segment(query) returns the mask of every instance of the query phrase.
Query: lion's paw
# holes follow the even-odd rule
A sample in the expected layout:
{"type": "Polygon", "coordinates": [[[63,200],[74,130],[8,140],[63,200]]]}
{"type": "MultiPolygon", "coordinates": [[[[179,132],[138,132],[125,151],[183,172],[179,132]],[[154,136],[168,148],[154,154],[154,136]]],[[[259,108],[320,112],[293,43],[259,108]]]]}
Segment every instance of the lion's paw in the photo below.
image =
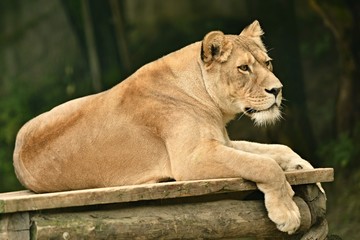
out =
{"type": "Polygon", "coordinates": [[[284,170],[287,171],[301,170],[303,169],[305,170],[310,169],[314,169],[314,167],[307,161],[300,158],[299,159],[293,160],[289,162],[286,166],[284,170]]]}
{"type": "Polygon", "coordinates": [[[284,204],[280,204],[274,208],[270,208],[269,213],[269,217],[276,225],[279,230],[283,232],[287,232],[288,234],[292,234],[296,232],[296,231],[300,226],[300,213],[298,208],[296,204],[291,200],[291,203],[284,204]]]}
{"type": "Polygon", "coordinates": [[[286,187],[286,191],[279,194],[277,191],[271,193],[265,194],[265,204],[268,211],[268,215],[270,219],[274,222],[279,230],[283,232],[287,232],[288,234],[292,234],[296,232],[296,231],[300,226],[301,221],[300,220],[300,213],[298,207],[292,199],[293,193],[291,189],[290,185],[286,187]],[[288,190],[290,187],[290,191],[288,190]]]}

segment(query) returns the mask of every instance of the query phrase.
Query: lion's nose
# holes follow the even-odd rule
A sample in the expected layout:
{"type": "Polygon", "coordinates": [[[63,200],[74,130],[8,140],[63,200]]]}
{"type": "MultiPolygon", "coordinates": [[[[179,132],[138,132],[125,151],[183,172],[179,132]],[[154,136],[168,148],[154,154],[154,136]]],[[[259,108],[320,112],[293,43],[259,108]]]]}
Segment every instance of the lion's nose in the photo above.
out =
{"type": "Polygon", "coordinates": [[[270,94],[273,94],[275,97],[275,99],[280,92],[282,88],[271,88],[273,89],[268,90],[270,89],[265,89],[266,92],[270,94]]]}

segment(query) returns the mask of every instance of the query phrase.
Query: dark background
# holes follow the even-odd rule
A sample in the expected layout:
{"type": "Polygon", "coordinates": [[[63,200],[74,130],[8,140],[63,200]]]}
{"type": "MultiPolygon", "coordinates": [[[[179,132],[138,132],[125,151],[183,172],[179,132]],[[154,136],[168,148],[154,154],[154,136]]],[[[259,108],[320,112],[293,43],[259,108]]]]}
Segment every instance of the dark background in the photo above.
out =
{"type": "Polygon", "coordinates": [[[271,143],[287,144],[317,167],[335,167],[335,182],[324,184],[328,194],[328,218],[330,225],[330,233],[338,234],[345,239],[360,239],[358,228],[360,221],[360,169],[360,87],[360,76],[358,67],[360,62],[360,1],[352,0],[307,1],[303,0],[196,0],[105,0],[101,1],[89,0],[1,0],[0,8],[0,192],[23,189],[16,179],[12,165],[12,154],[16,133],[25,122],[37,115],[68,100],[110,88],[124,79],[141,66],[170,52],[203,38],[206,33],[212,30],[219,30],[231,34],[238,34],[246,26],[257,18],[265,31],[263,39],[274,62],[275,73],[283,83],[285,100],[284,120],[267,128],[253,127],[251,121],[244,117],[229,124],[228,128],[231,138],[271,143]]]}

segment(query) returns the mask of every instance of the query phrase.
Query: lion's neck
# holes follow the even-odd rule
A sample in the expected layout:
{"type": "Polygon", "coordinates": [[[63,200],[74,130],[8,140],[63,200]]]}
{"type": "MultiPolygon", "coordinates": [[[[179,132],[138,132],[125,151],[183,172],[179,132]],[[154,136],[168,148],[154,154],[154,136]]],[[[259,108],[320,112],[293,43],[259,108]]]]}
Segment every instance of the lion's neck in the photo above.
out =
{"type": "Polygon", "coordinates": [[[200,64],[199,63],[200,60],[201,44],[200,42],[196,42],[181,49],[160,59],[162,61],[171,69],[173,73],[173,77],[171,78],[172,84],[176,86],[194,99],[208,109],[212,116],[217,118],[225,125],[229,121],[227,116],[224,115],[208,93],[206,89],[200,64]]]}

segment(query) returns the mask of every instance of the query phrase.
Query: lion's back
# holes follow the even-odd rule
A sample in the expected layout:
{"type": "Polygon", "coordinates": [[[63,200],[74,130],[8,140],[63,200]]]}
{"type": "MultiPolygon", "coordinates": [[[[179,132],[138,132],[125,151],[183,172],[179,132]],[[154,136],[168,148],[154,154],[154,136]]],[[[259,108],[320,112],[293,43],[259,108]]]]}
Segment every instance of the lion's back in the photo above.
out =
{"type": "Polygon", "coordinates": [[[198,76],[193,77],[194,71],[186,68],[196,69],[195,59],[193,53],[199,44],[185,48],[144,66],[128,78],[108,91],[69,101],[31,120],[21,128],[17,136],[13,159],[16,174],[21,183],[27,188],[37,192],[59,191],[64,190],[153,182],[163,179],[172,178],[169,162],[169,158],[164,141],[165,135],[177,117],[192,111],[180,111],[194,105],[193,100],[180,86],[184,88],[188,86],[187,81],[194,81],[198,76]]]}

